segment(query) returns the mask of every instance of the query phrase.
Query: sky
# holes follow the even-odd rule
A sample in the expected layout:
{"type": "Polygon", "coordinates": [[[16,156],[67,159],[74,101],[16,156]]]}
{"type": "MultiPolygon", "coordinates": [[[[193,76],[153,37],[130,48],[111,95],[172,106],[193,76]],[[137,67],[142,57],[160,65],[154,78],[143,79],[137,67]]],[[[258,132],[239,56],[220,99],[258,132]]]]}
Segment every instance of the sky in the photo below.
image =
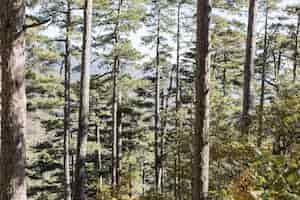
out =
{"type": "MultiPolygon", "coordinates": [[[[139,49],[139,50],[145,54],[152,56],[154,56],[155,53],[153,49],[151,49],[148,47],[141,44],[141,38],[142,36],[147,34],[147,30],[144,28],[140,28],[137,32],[130,35],[131,40],[134,47],[139,49]]],[[[50,26],[42,33],[50,37],[54,38],[59,36],[59,34],[60,30],[56,27],[52,26],[50,26]]],[[[237,19],[245,23],[247,22],[247,14],[246,12],[241,15],[235,15],[237,16],[226,14],[227,18],[237,19]]],[[[280,6],[284,7],[287,5],[295,4],[300,3],[300,0],[279,0],[280,4],[280,6]]],[[[258,17],[258,33],[263,26],[264,18],[264,17],[258,17]]],[[[212,11],[217,15],[221,14],[224,18],[224,13],[218,13],[217,9],[212,11]]],[[[99,71],[98,70],[94,68],[92,71],[95,73],[99,71]]],[[[171,45],[175,48],[175,41],[173,45],[171,41],[170,41],[171,45]]],[[[174,55],[173,55],[175,58],[176,51],[174,51],[174,55]]],[[[279,14],[280,16],[279,12],[274,14],[279,14]]]]}

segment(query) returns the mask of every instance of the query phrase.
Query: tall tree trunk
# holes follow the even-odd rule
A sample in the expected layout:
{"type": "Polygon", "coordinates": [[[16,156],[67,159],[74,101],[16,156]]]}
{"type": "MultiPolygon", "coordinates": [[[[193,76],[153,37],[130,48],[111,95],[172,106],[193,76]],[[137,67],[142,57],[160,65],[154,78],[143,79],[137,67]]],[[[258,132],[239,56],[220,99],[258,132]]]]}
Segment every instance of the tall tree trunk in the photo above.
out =
{"type": "MultiPolygon", "coordinates": [[[[118,55],[117,54],[114,58],[113,69],[112,68],[113,88],[113,92],[112,113],[112,121],[113,119],[112,128],[112,136],[113,140],[112,149],[112,180],[111,180],[113,196],[115,196],[118,186],[118,181],[119,177],[118,172],[119,159],[118,156],[119,149],[118,122],[118,105],[119,99],[118,76],[120,68],[120,60],[118,55]]],[[[118,3],[117,16],[117,20],[116,20],[114,33],[115,45],[117,46],[119,42],[119,21],[122,3],[123,3],[123,0],[119,0],[118,3]]]]}
{"type": "Polygon", "coordinates": [[[25,0],[2,0],[0,8],[0,49],[2,73],[2,79],[1,108],[2,106],[1,129],[0,180],[0,200],[26,200],[25,167],[25,149],[26,115],[25,77],[25,57],[24,52],[25,48],[24,35],[25,13],[25,0]]]}
{"type": "Polygon", "coordinates": [[[116,156],[117,162],[116,160],[117,168],[117,180],[118,192],[119,192],[121,185],[120,186],[121,180],[121,169],[122,149],[122,116],[123,114],[121,109],[122,99],[122,93],[120,90],[118,93],[118,100],[117,105],[118,103],[117,118],[117,158],[116,156]]]}
{"type": "Polygon", "coordinates": [[[160,166],[159,145],[159,136],[161,128],[160,119],[160,53],[159,49],[160,45],[160,5],[158,1],[157,4],[157,24],[156,53],[156,61],[155,65],[156,69],[155,82],[155,129],[154,140],[155,162],[155,189],[157,195],[159,191],[159,180],[160,166]]]}
{"type": "Polygon", "coordinates": [[[176,108],[176,115],[175,124],[177,143],[177,156],[179,173],[178,174],[178,188],[177,186],[178,194],[178,199],[181,200],[181,175],[180,171],[181,165],[181,131],[179,127],[180,120],[179,119],[180,99],[180,52],[180,18],[181,6],[182,2],[178,2],[177,7],[177,33],[176,40],[177,45],[176,54],[176,100],[175,104],[176,108]]]}
{"type": "Polygon", "coordinates": [[[160,167],[159,178],[160,194],[163,195],[163,191],[164,171],[164,155],[165,141],[164,139],[166,131],[167,121],[167,116],[168,112],[167,105],[168,93],[164,88],[162,92],[163,93],[161,99],[160,97],[161,102],[162,110],[164,114],[162,121],[161,129],[160,142],[160,153],[159,151],[160,157],[160,167]]]}
{"type": "Polygon", "coordinates": [[[192,170],[193,174],[192,197],[193,200],[208,200],[209,172],[209,99],[210,89],[209,85],[210,75],[210,55],[209,50],[210,36],[209,31],[210,25],[211,11],[212,9],[210,0],[198,0],[197,7],[197,65],[195,73],[195,88],[196,92],[195,119],[194,125],[195,129],[195,132],[193,136],[193,166],[192,170]]]}
{"type": "Polygon", "coordinates": [[[164,176],[165,172],[164,167],[164,162],[166,159],[167,154],[166,153],[164,150],[165,150],[165,134],[167,131],[168,120],[169,102],[170,97],[172,92],[173,84],[173,73],[174,69],[172,69],[169,76],[169,85],[166,92],[161,96],[163,96],[162,101],[164,114],[164,118],[162,124],[162,128],[160,142],[160,160],[161,164],[160,187],[160,191],[163,196],[164,194],[164,176]]]}
{"type": "Polygon", "coordinates": [[[90,74],[91,52],[92,25],[92,6],[93,0],[85,0],[84,17],[84,23],[83,44],[82,63],[81,70],[80,93],[80,99],[79,122],[79,130],[77,142],[77,147],[76,172],[76,177],[75,190],[73,198],[76,200],[85,200],[85,187],[87,182],[86,171],[85,167],[86,163],[87,143],[89,123],[89,98],[90,74]]]}
{"type": "Polygon", "coordinates": [[[268,49],[267,45],[268,35],[268,4],[266,0],[265,5],[265,24],[264,43],[263,62],[263,63],[261,75],[261,88],[260,101],[259,112],[260,110],[259,117],[259,129],[258,144],[259,148],[261,146],[263,133],[263,124],[264,108],[265,90],[265,76],[267,64],[268,49]]]}
{"type": "Polygon", "coordinates": [[[113,121],[112,126],[113,124],[112,131],[112,139],[113,137],[112,146],[112,187],[113,195],[116,191],[117,183],[117,175],[118,171],[117,166],[118,138],[117,133],[117,110],[118,100],[117,76],[117,70],[118,60],[117,56],[114,60],[112,76],[113,76],[113,93],[112,112],[112,119],[113,121]]]}
{"type": "Polygon", "coordinates": [[[297,77],[297,73],[298,57],[299,53],[298,51],[299,43],[298,45],[298,40],[300,29],[300,8],[298,8],[297,10],[296,8],[297,16],[298,16],[297,21],[295,36],[295,41],[294,56],[293,73],[293,82],[295,82],[297,77]]]}
{"type": "Polygon", "coordinates": [[[255,60],[256,40],[256,26],[257,4],[257,0],[249,0],[248,23],[247,37],[246,46],[246,57],[244,69],[244,76],[243,99],[242,121],[242,125],[241,130],[243,135],[248,134],[249,130],[250,122],[250,115],[251,113],[254,109],[254,80],[253,82],[255,60]]]}
{"type": "Polygon", "coordinates": [[[66,30],[65,51],[65,67],[64,74],[65,78],[64,83],[64,101],[65,99],[64,106],[64,179],[64,199],[67,200],[71,200],[71,192],[70,173],[70,166],[69,145],[69,141],[70,135],[69,137],[70,129],[70,70],[71,66],[70,47],[70,41],[69,34],[70,36],[71,14],[71,6],[69,1],[67,1],[66,23],[66,30]]]}

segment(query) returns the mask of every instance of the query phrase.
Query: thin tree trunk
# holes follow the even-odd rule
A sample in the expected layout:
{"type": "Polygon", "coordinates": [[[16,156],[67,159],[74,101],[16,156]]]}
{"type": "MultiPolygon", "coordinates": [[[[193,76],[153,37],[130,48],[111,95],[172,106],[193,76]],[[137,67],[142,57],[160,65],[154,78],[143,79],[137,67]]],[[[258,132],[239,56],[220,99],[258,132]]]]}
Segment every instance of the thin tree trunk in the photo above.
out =
{"type": "MultiPolygon", "coordinates": [[[[112,151],[112,189],[113,195],[114,197],[117,190],[119,176],[118,173],[118,167],[119,163],[118,158],[119,147],[118,136],[118,100],[119,96],[118,79],[118,75],[120,66],[120,62],[119,57],[117,54],[114,58],[113,68],[112,72],[113,80],[113,93],[112,118],[113,122],[112,133],[113,140],[112,151]]],[[[119,19],[123,0],[119,0],[117,12],[117,20],[115,26],[114,34],[115,44],[116,46],[119,42],[119,19]]]]}
{"type": "Polygon", "coordinates": [[[114,62],[113,69],[113,74],[112,72],[113,78],[113,100],[112,115],[113,125],[112,129],[113,133],[112,156],[112,187],[113,193],[115,193],[117,185],[117,150],[118,146],[117,137],[117,98],[117,75],[117,59],[116,57],[114,62]]]}
{"type": "Polygon", "coordinates": [[[112,186],[113,194],[116,190],[117,184],[117,160],[117,151],[118,147],[117,134],[117,112],[118,102],[117,97],[118,99],[117,82],[117,58],[115,58],[114,62],[113,71],[112,76],[113,74],[113,100],[112,115],[113,125],[112,129],[113,133],[112,152],[112,186]]]}
{"type": "Polygon", "coordinates": [[[176,129],[177,145],[177,156],[179,173],[178,174],[178,188],[177,186],[178,194],[178,199],[181,200],[181,175],[180,171],[181,163],[181,132],[179,126],[180,121],[179,119],[180,99],[180,73],[180,18],[181,6],[181,2],[178,2],[177,9],[177,34],[176,41],[177,39],[176,59],[176,100],[175,104],[176,108],[175,129],[176,129]]]}
{"type": "MultiPolygon", "coordinates": [[[[223,81],[222,79],[223,89],[223,95],[226,96],[227,94],[226,87],[227,89],[226,85],[227,87],[227,72],[226,67],[224,67],[223,72],[223,79],[222,77],[223,81]]],[[[224,63],[227,64],[228,58],[227,60],[227,56],[224,52],[224,63]]]]}
{"type": "Polygon", "coordinates": [[[257,0],[249,0],[248,23],[247,37],[246,46],[246,57],[244,69],[244,76],[243,99],[242,122],[241,132],[242,130],[242,135],[248,134],[250,125],[250,116],[254,109],[254,80],[253,82],[254,76],[254,72],[256,43],[256,26],[257,4],[257,0]]]}
{"type": "Polygon", "coordinates": [[[122,112],[121,108],[122,98],[122,94],[120,90],[118,93],[118,100],[117,105],[118,103],[117,118],[117,163],[116,161],[117,167],[117,179],[118,193],[121,191],[119,191],[121,186],[121,184],[120,186],[121,180],[121,168],[122,148],[122,112]]]}
{"type": "Polygon", "coordinates": [[[268,5],[266,0],[265,7],[266,5],[265,16],[265,24],[264,43],[264,47],[263,58],[263,62],[261,78],[261,90],[260,101],[259,112],[260,110],[259,117],[259,129],[258,144],[259,148],[261,146],[263,133],[263,128],[264,122],[263,124],[264,108],[265,90],[265,76],[267,64],[268,49],[267,49],[268,31],[268,5]]]}
{"type": "Polygon", "coordinates": [[[298,49],[298,38],[300,30],[300,8],[299,11],[297,8],[297,12],[299,12],[297,15],[298,15],[296,28],[295,39],[295,43],[294,56],[293,73],[293,82],[295,82],[297,77],[297,73],[298,57],[299,54],[298,49]]]}
{"type": "Polygon", "coordinates": [[[98,167],[97,171],[98,169],[100,189],[102,188],[103,181],[102,172],[102,155],[101,140],[100,129],[98,125],[96,123],[95,132],[96,137],[97,151],[98,167]]]}
{"type": "Polygon", "coordinates": [[[278,53],[278,57],[277,68],[277,78],[279,81],[279,78],[281,66],[282,51],[281,48],[278,53]]]}
{"type": "Polygon", "coordinates": [[[86,171],[85,167],[86,163],[87,143],[89,123],[89,108],[90,74],[91,52],[92,25],[92,6],[93,0],[85,0],[84,17],[84,23],[83,46],[82,63],[81,70],[80,93],[80,99],[79,122],[79,131],[77,141],[77,152],[76,167],[75,171],[76,177],[75,190],[73,198],[76,200],[86,200],[85,193],[85,189],[87,182],[86,171]]]}
{"type": "Polygon", "coordinates": [[[163,109],[164,115],[162,121],[162,126],[160,138],[160,166],[159,181],[160,189],[159,193],[163,195],[163,189],[164,182],[163,184],[164,174],[164,152],[165,144],[164,146],[165,141],[164,139],[166,131],[167,121],[168,108],[167,107],[168,92],[164,90],[163,89],[163,93],[161,99],[162,111],[163,109]]]}
{"type": "Polygon", "coordinates": [[[177,173],[177,157],[175,157],[174,160],[174,199],[177,200],[178,198],[178,191],[177,189],[178,187],[177,176],[178,178],[177,173]]]}
{"type": "Polygon", "coordinates": [[[156,64],[155,87],[155,133],[154,138],[155,142],[154,146],[155,150],[155,187],[156,195],[158,194],[159,190],[159,179],[160,167],[159,146],[159,134],[161,129],[160,118],[160,53],[159,49],[160,45],[160,5],[158,1],[157,4],[157,30],[156,51],[156,64]]]}
{"type": "Polygon", "coordinates": [[[209,172],[209,100],[210,88],[209,84],[210,76],[210,55],[209,50],[210,36],[209,31],[210,25],[211,11],[212,9],[210,0],[198,0],[197,7],[197,65],[195,73],[195,88],[196,92],[195,119],[194,125],[195,129],[195,132],[193,136],[193,166],[192,170],[193,174],[192,197],[193,200],[208,200],[209,172]]]}
{"type": "Polygon", "coordinates": [[[64,72],[65,76],[64,85],[64,98],[65,102],[64,111],[64,179],[65,177],[64,184],[64,199],[67,200],[71,200],[71,193],[70,172],[70,161],[69,150],[69,146],[70,120],[70,69],[71,65],[70,48],[70,41],[69,34],[70,36],[71,14],[71,6],[69,1],[67,1],[67,10],[68,8],[66,15],[66,30],[65,51],[65,68],[64,72]]]}
{"type": "Polygon", "coordinates": [[[0,8],[0,50],[2,73],[2,78],[1,109],[2,107],[1,128],[0,181],[0,200],[26,200],[25,167],[25,149],[26,115],[25,77],[25,57],[24,53],[25,47],[24,33],[25,15],[25,0],[2,0],[0,8]]]}

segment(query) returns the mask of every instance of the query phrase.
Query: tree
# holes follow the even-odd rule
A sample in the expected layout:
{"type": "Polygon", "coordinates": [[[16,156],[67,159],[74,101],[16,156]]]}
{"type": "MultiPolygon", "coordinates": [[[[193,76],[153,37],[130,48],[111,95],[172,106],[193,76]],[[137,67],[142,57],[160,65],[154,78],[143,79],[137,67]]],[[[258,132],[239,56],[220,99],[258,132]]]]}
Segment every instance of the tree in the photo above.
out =
{"type": "Polygon", "coordinates": [[[265,23],[264,27],[265,31],[264,34],[263,51],[263,63],[261,75],[261,92],[260,96],[259,115],[259,127],[258,146],[260,146],[261,145],[261,141],[263,132],[263,120],[264,110],[265,92],[265,83],[266,71],[267,63],[268,49],[267,45],[268,39],[268,18],[269,8],[268,1],[266,0],[265,3],[265,23]]]}
{"type": "MultiPolygon", "coordinates": [[[[120,135],[121,135],[120,131],[120,127],[121,123],[120,122],[121,118],[117,116],[120,115],[119,104],[120,97],[119,99],[119,97],[120,93],[118,83],[118,76],[120,68],[120,59],[118,54],[115,54],[112,69],[113,85],[113,89],[112,110],[112,136],[113,140],[112,149],[112,186],[113,192],[117,192],[116,191],[119,186],[120,172],[120,135]]],[[[115,23],[114,38],[115,46],[117,46],[119,42],[119,26],[120,14],[123,1],[124,0],[119,0],[118,3],[117,14],[117,18],[115,23]]]]}
{"type": "Polygon", "coordinates": [[[25,48],[24,34],[25,20],[25,1],[21,0],[6,0],[1,3],[6,6],[1,6],[0,11],[0,32],[1,52],[2,82],[1,105],[2,109],[1,126],[1,152],[0,156],[1,160],[0,165],[0,200],[26,200],[25,167],[25,141],[26,117],[25,76],[25,56],[24,52],[25,48]]]}
{"type": "Polygon", "coordinates": [[[157,7],[157,16],[156,14],[157,22],[157,31],[156,46],[155,71],[155,113],[154,117],[155,121],[154,129],[155,129],[154,134],[155,142],[154,140],[155,161],[155,190],[157,194],[158,194],[160,187],[160,182],[161,164],[161,160],[159,156],[159,136],[161,127],[160,110],[160,58],[160,17],[161,9],[159,1],[157,3],[156,1],[157,7]]]}
{"type": "Polygon", "coordinates": [[[242,134],[247,134],[249,130],[250,120],[250,115],[254,108],[254,85],[253,87],[254,81],[253,82],[254,76],[254,72],[256,44],[256,26],[257,4],[257,0],[249,0],[248,23],[247,35],[246,46],[246,56],[244,68],[244,78],[243,95],[243,99],[242,122],[242,134]]]}
{"type": "Polygon", "coordinates": [[[84,15],[84,22],[83,45],[82,58],[81,71],[80,92],[79,125],[79,129],[77,143],[77,154],[75,174],[75,183],[73,199],[78,200],[85,200],[85,186],[87,181],[85,165],[86,160],[87,148],[87,142],[89,123],[89,101],[90,73],[91,51],[92,26],[92,6],[93,0],[85,0],[84,15]]]}
{"type": "Polygon", "coordinates": [[[295,11],[297,16],[297,20],[296,29],[294,35],[294,45],[293,62],[294,62],[293,65],[293,82],[295,82],[297,78],[297,67],[298,63],[299,49],[298,51],[299,45],[299,39],[298,39],[300,31],[300,7],[296,7],[295,11]]]}
{"type": "Polygon", "coordinates": [[[70,49],[71,45],[70,38],[71,14],[71,9],[70,0],[67,0],[66,24],[66,28],[65,49],[65,55],[64,63],[65,67],[64,72],[65,79],[64,80],[64,101],[65,99],[64,106],[64,169],[65,183],[64,181],[65,200],[71,200],[71,193],[70,172],[70,166],[69,145],[70,141],[69,140],[70,134],[69,136],[70,130],[70,87],[71,61],[70,49]]]}
{"type": "Polygon", "coordinates": [[[210,36],[209,32],[210,24],[210,17],[212,8],[210,0],[198,0],[197,3],[197,56],[196,54],[197,64],[195,74],[195,90],[196,94],[195,111],[195,120],[194,125],[195,131],[193,137],[193,166],[192,171],[193,175],[192,192],[192,200],[204,200],[208,199],[209,171],[209,99],[210,89],[209,85],[210,61],[209,44],[210,46],[210,36]]]}

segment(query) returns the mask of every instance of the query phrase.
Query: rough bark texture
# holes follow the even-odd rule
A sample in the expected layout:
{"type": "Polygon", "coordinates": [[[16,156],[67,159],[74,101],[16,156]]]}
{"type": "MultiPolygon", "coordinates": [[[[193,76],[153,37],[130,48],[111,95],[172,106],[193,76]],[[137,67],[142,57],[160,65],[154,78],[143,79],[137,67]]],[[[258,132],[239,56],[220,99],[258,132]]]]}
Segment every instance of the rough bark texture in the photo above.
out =
{"type": "Polygon", "coordinates": [[[1,128],[1,138],[0,183],[0,200],[26,200],[25,169],[25,141],[26,117],[25,77],[24,74],[25,69],[24,40],[25,6],[25,1],[21,0],[2,0],[0,8],[0,24],[1,52],[2,82],[1,105],[2,109],[1,128]]]}
{"type": "Polygon", "coordinates": [[[97,146],[97,150],[98,164],[97,163],[98,168],[99,180],[100,187],[101,189],[103,184],[102,167],[102,151],[101,144],[102,146],[101,142],[100,129],[98,125],[96,123],[95,130],[96,142],[97,146]]]}
{"type": "Polygon", "coordinates": [[[156,54],[156,61],[155,65],[156,69],[155,76],[155,114],[154,119],[155,117],[155,122],[154,126],[155,126],[154,140],[155,166],[155,188],[156,194],[158,194],[160,186],[159,187],[160,179],[160,166],[159,145],[159,136],[161,128],[160,117],[160,53],[159,49],[160,45],[160,6],[158,1],[157,4],[157,25],[156,54]]]}
{"type": "Polygon", "coordinates": [[[122,119],[123,115],[121,106],[122,104],[122,93],[119,89],[118,94],[118,100],[117,105],[118,103],[117,118],[117,155],[116,159],[117,171],[117,188],[119,194],[121,179],[121,171],[122,165],[121,167],[122,151],[122,119]]]}
{"type": "Polygon", "coordinates": [[[248,27],[247,33],[246,48],[246,57],[244,69],[244,76],[243,99],[242,122],[242,134],[248,134],[249,130],[250,120],[250,116],[254,109],[254,79],[253,81],[255,59],[256,41],[256,26],[257,4],[257,0],[249,0],[248,27]]]}
{"type": "MultiPolygon", "coordinates": [[[[120,132],[121,130],[118,125],[122,125],[121,124],[117,122],[121,120],[118,116],[119,110],[118,106],[119,100],[119,95],[118,76],[120,69],[120,60],[118,55],[117,54],[114,58],[113,69],[112,68],[113,89],[112,110],[112,121],[113,119],[112,128],[112,179],[111,177],[113,196],[114,196],[118,189],[120,177],[119,171],[120,161],[119,155],[120,149],[119,150],[120,132]]],[[[117,19],[115,25],[114,35],[115,45],[117,46],[119,42],[119,21],[123,0],[119,0],[118,2],[117,15],[117,19]]]]}
{"type": "Polygon", "coordinates": [[[180,104],[181,103],[180,100],[180,22],[181,2],[178,2],[177,7],[177,33],[176,40],[177,45],[176,54],[176,98],[175,102],[176,112],[176,118],[175,125],[177,140],[177,156],[179,173],[178,174],[178,183],[177,190],[178,195],[177,195],[179,200],[181,200],[181,195],[182,197],[181,190],[181,175],[180,171],[181,167],[181,139],[179,114],[180,104]]]}
{"type": "Polygon", "coordinates": [[[259,117],[259,131],[258,142],[257,142],[259,147],[261,146],[263,133],[263,128],[264,122],[263,124],[264,109],[265,91],[265,73],[267,65],[267,61],[268,51],[267,47],[268,35],[268,6],[266,1],[265,6],[265,24],[264,43],[263,62],[263,63],[261,75],[261,88],[260,101],[259,112],[260,110],[259,117]]]}
{"type": "Polygon", "coordinates": [[[300,8],[299,8],[296,10],[297,14],[297,22],[295,36],[295,41],[294,56],[293,73],[293,81],[295,82],[297,78],[297,73],[298,57],[299,53],[298,50],[299,44],[298,40],[300,29],[300,8]]]}
{"type": "Polygon", "coordinates": [[[209,95],[210,91],[209,84],[210,63],[209,44],[209,40],[210,36],[209,32],[211,13],[212,8],[210,0],[198,0],[197,5],[197,64],[195,74],[195,88],[196,92],[195,113],[195,121],[194,125],[195,131],[193,137],[193,164],[192,173],[193,177],[192,192],[192,200],[204,200],[208,199],[209,171],[209,95]]]}
{"type": "Polygon", "coordinates": [[[64,199],[67,200],[71,200],[71,192],[70,173],[70,158],[69,153],[70,123],[70,69],[71,65],[70,48],[71,44],[70,43],[70,37],[69,39],[71,20],[71,6],[69,1],[67,1],[66,25],[66,30],[65,51],[65,57],[64,61],[65,67],[64,74],[65,78],[64,83],[64,116],[64,199]]]}
{"type": "Polygon", "coordinates": [[[117,153],[118,145],[117,126],[117,113],[118,97],[117,78],[117,72],[118,58],[116,57],[114,61],[113,70],[112,77],[113,75],[113,89],[112,116],[113,123],[111,124],[113,125],[112,130],[112,174],[112,187],[113,191],[116,191],[117,183],[117,153]]]}
{"type": "Polygon", "coordinates": [[[77,142],[77,148],[76,171],[75,184],[74,188],[75,188],[73,199],[78,200],[85,200],[85,188],[87,181],[85,165],[86,163],[86,156],[87,142],[89,122],[89,99],[90,73],[91,51],[91,45],[92,23],[92,6],[93,0],[85,0],[84,17],[84,22],[83,45],[82,63],[81,70],[80,93],[80,99],[79,122],[79,130],[77,142]]]}

